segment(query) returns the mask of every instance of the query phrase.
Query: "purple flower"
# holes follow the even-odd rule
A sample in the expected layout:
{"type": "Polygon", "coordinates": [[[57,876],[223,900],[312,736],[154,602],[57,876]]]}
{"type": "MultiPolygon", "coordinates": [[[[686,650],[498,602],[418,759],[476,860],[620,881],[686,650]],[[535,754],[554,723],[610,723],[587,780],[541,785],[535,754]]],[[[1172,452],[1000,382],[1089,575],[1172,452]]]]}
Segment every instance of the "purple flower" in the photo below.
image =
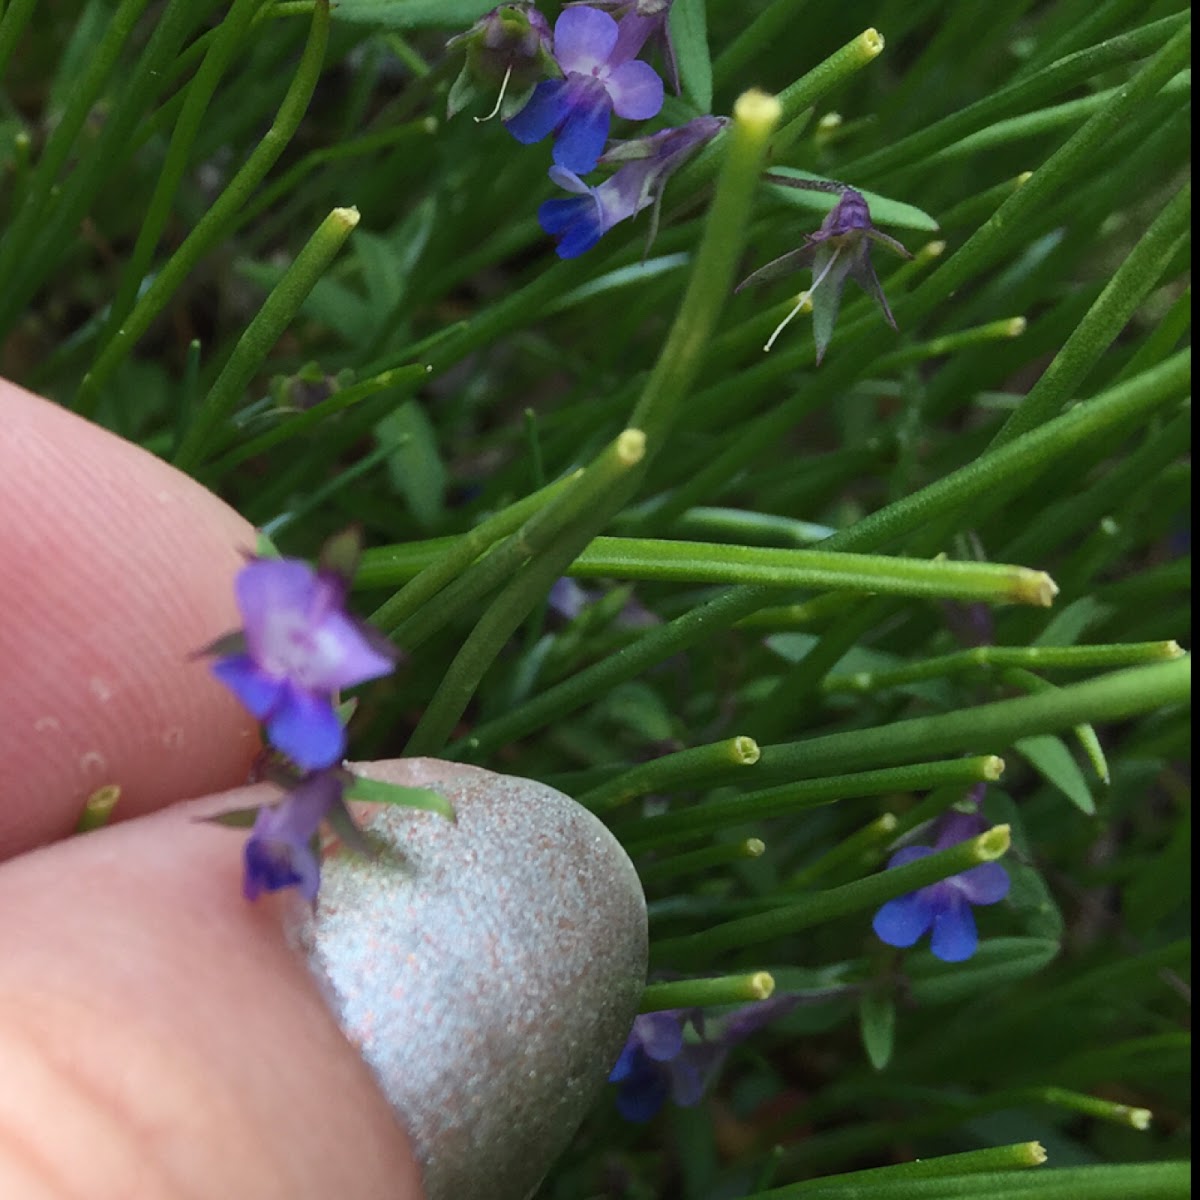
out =
{"type": "Polygon", "coordinates": [[[654,207],[649,240],[653,239],[663,191],[671,174],[727,123],[723,118],[709,116],[697,118],[680,127],[667,129],[647,137],[620,142],[599,161],[606,164],[621,163],[614,175],[597,186],[588,186],[575,174],[560,167],[550,168],[550,178],[573,195],[570,199],[548,199],[539,208],[538,217],[543,229],[556,239],[558,256],[567,260],[590,250],[611,227],[650,206],[654,207]]]}
{"type": "Polygon", "coordinates": [[[787,995],[746,1005],[727,1015],[715,1036],[708,1033],[700,1009],[666,1010],[637,1016],[625,1046],[608,1079],[618,1085],[617,1106],[621,1115],[632,1122],[646,1122],[656,1115],[668,1099],[683,1108],[697,1105],[734,1046],[798,1005],[800,996],[787,995]],[[690,1021],[698,1037],[688,1041],[684,1029],[690,1021]]]}
{"type": "MultiPolygon", "coordinates": [[[[962,962],[972,957],[978,947],[978,934],[971,906],[995,904],[1008,894],[1010,882],[1008,874],[999,863],[989,862],[971,868],[957,875],[885,903],[875,914],[872,927],[882,941],[896,947],[909,948],[932,929],[931,952],[944,962],[962,962]]],[[[979,835],[988,827],[982,816],[952,811],[939,818],[934,846],[913,845],[900,850],[889,860],[888,869],[905,865],[979,835]]]]}
{"type": "Polygon", "coordinates": [[[530,145],[553,133],[556,137],[553,153],[554,164],[580,175],[594,169],[607,139],[612,114],[638,121],[657,115],[663,103],[663,81],[647,63],[633,59],[627,46],[619,43],[617,22],[608,14],[587,6],[563,11],[554,29],[554,55],[565,78],[540,82],[526,106],[505,124],[517,141],[530,145]]]}
{"type": "MultiPolygon", "coordinates": [[[[874,227],[867,202],[861,194],[853,189],[832,185],[840,190],[840,197],[816,233],[807,236],[803,246],[774,260],[747,277],[735,290],[774,278],[803,266],[812,265],[813,282],[805,298],[811,298],[818,366],[831,339],[846,278],[853,278],[879,305],[888,323],[897,328],[870,259],[870,242],[877,241],[906,258],[912,257],[902,244],[874,227]]],[[[787,177],[768,175],[769,181],[810,190],[832,190],[830,185],[787,177]]],[[[769,350],[777,336],[802,306],[803,298],[774,331],[764,348],[769,350]]]]}
{"type": "Polygon", "coordinates": [[[278,803],[259,809],[251,835],[245,846],[243,892],[247,900],[254,901],[260,894],[296,886],[310,902],[316,900],[321,870],[314,845],[319,826],[333,808],[341,806],[346,777],[343,772],[326,770],[310,774],[299,783],[278,803]]]}
{"type": "Polygon", "coordinates": [[[326,767],[342,758],[346,737],[334,706],[337,691],[393,671],[395,650],[344,610],[348,578],[331,569],[316,570],[301,560],[259,558],[251,561],[236,576],[235,593],[244,623],[243,633],[218,641],[209,651],[221,654],[211,670],[257,718],[265,722],[270,742],[305,770],[326,767]]]}
{"type": "Polygon", "coordinates": [[[701,1019],[697,1010],[666,1010],[637,1016],[627,1042],[609,1076],[609,1081],[618,1085],[617,1109],[625,1119],[639,1123],[651,1120],[670,1097],[678,1106],[693,1107],[703,1096],[711,1048],[702,1042],[690,1044],[685,1043],[684,1028],[690,1020],[694,1025],[701,1019]]]}
{"type": "MultiPolygon", "coordinates": [[[[607,11],[617,19],[620,27],[620,41],[626,54],[631,57],[639,53],[647,42],[654,41],[662,52],[676,95],[681,93],[678,63],[669,28],[669,19],[672,0],[591,0],[591,7],[607,11]]],[[[583,0],[577,0],[565,7],[578,7],[583,0]]]]}

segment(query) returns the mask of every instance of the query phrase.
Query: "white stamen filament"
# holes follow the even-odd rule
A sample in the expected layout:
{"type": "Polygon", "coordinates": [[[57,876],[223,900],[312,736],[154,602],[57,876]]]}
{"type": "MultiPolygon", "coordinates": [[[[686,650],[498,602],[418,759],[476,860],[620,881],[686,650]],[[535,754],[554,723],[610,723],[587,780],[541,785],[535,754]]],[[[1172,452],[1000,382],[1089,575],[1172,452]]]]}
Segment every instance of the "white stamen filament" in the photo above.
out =
{"type": "Polygon", "coordinates": [[[473,120],[477,123],[483,123],[493,118],[499,113],[511,75],[512,68],[510,65],[507,69],[503,78],[499,95],[492,111],[484,117],[474,117],[473,120]]]}
{"type": "Polygon", "coordinates": [[[769,352],[777,338],[782,331],[805,306],[810,298],[811,293],[807,291],[800,294],[795,305],[777,326],[763,347],[763,352],[769,352]]]}

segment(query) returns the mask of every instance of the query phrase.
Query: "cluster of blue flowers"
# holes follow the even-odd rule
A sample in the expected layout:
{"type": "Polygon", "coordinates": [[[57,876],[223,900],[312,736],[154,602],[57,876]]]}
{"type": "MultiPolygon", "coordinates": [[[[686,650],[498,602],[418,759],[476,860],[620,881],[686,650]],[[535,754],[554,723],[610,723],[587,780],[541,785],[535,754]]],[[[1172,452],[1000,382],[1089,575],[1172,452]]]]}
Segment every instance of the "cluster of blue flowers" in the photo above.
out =
{"type": "Polygon", "coordinates": [[[252,558],[235,577],[235,594],[244,628],[215,641],[205,652],[216,656],[212,672],[265,727],[267,741],[287,762],[275,765],[274,778],[289,790],[280,802],[259,809],[245,851],[244,894],[252,901],[262,893],[295,886],[311,901],[316,899],[320,873],[315,842],[321,822],[328,821],[353,841],[353,829],[343,796],[352,777],[340,766],[346,747],[346,732],[337,704],[340,690],[391,673],[399,656],[396,648],[376,631],[346,612],[346,598],[359,556],[359,537],[353,530],[327,542],[317,568],[293,559],[252,558]]]}
{"type": "Polygon", "coordinates": [[[651,65],[638,57],[648,46],[659,46],[677,92],[680,84],[669,28],[671,0],[594,0],[566,6],[552,29],[533,4],[503,4],[450,44],[466,49],[466,67],[450,94],[451,113],[487,79],[497,83],[502,93],[493,111],[502,113],[507,130],[522,144],[533,144],[553,136],[551,180],[570,195],[544,202],[537,213],[543,229],[555,239],[558,256],[571,259],[591,249],[611,227],[654,205],[653,230],[667,178],[727,122],[709,115],[640,138],[608,141],[613,116],[636,122],[658,116],[664,100],[664,81],[651,65]],[[616,168],[604,181],[591,185],[581,178],[599,168],[616,168]]]}

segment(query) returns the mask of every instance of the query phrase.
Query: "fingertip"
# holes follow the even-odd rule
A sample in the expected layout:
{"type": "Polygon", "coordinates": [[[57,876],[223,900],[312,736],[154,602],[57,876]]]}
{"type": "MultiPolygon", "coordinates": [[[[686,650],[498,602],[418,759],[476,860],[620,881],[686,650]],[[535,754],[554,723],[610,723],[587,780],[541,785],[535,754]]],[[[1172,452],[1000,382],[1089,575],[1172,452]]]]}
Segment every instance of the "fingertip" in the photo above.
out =
{"type": "MultiPolygon", "coordinates": [[[[184,806],[19,856],[0,870],[0,911],[22,912],[22,922],[0,924],[0,1149],[0,1181],[10,1147],[23,1147],[26,1162],[46,1164],[60,1195],[145,1195],[302,1200],[336,1195],[421,1200],[419,1176],[407,1139],[357,1051],[342,1036],[299,953],[286,942],[276,903],[247,904],[241,897],[239,840],[235,832],[195,821],[184,806]]],[[[222,796],[225,808],[263,802],[267,788],[222,796]]]]}
{"type": "Polygon", "coordinates": [[[241,782],[259,744],[253,721],[191,653],[238,624],[231,580],[255,541],[252,527],[216,497],[162,460],[50,403],[0,380],[0,706],[0,757],[6,786],[0,812],[0,859],[70,832],[88,795],[104,785],[119,785],[118,819],[241,782]]]}

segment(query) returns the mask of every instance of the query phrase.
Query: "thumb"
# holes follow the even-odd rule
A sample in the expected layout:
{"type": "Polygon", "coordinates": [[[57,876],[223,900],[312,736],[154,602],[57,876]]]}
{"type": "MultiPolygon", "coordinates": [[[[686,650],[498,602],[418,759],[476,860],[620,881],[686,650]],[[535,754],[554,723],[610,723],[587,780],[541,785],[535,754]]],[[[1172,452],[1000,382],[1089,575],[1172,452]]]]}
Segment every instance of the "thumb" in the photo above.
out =
{"type": "Polygon", "coordinates": [[[277,912],[269,901],[250,906],[241,898],[239,855],[230,852],[230,831],[195,821],[195,813],[262,803],[263,789],[245,789],[113,827],[25,854],[0,867],[0,1186],[0,1196],[126,1200],[127,1196],[224,1200],[231,1196],[294,1200],[339,1195],[421,1200],[419,1176],[405,1135],[357,1053],[341,1035],[299,955],[285,942],[277,912]]]}

